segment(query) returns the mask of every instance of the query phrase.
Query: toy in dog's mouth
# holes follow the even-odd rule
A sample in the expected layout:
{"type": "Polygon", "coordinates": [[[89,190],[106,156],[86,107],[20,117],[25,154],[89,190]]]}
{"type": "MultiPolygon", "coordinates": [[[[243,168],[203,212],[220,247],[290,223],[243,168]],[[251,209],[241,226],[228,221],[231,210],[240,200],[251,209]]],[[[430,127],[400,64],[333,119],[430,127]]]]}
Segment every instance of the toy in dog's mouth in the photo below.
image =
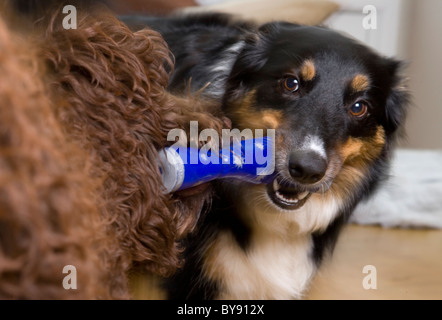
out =
{"type": "Polygon", "coordinates": [[[282,181],[277,178],[275,178],[272,183],[267,184],[267,193],[271,201],[277,206],[285,210],[296,210],[301,208],[307,201],[310,197],[312,193],[300,189],[294,185],[288,182],[282,181]]]}

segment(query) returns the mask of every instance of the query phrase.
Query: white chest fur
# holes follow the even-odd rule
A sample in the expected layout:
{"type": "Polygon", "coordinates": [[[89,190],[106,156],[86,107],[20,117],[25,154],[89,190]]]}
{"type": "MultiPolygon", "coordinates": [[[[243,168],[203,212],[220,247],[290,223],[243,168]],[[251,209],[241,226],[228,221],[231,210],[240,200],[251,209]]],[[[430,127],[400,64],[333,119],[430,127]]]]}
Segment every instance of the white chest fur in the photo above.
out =
{"type": "Polygon", "coordinates": [[[283,237],[277,237],[273,234],[262,232],[253,237],[251,245],[246,252],[240,248],[230,232],[222,232],[209,250],[205,266],[206,275],[220,283],[220,294],[217,299],[297,299],[301,298],[315,271],[315,266],[311,259],[312,241],[308,235],[287,238],[283,237]]]}
{"type": "Polygon", "coordinates": [[[247,251],[240,247],[230,231],[222,231],[207,249],[203,268],[208,278],[217,282],[220,287],[219,299],[298,299],[302,297],[316,271],[316,267],[312,259],[313,241],[310,233],[324,229],[337,215],[341,202],[332,196],[314,195],[303,208],[295,212],[278,211],[268,201],[261,188],[250,188],[246,199],[259,199],[249,206],[243,205],[243,217],[249,222],[252,229],[252,234],[247,251]]]}

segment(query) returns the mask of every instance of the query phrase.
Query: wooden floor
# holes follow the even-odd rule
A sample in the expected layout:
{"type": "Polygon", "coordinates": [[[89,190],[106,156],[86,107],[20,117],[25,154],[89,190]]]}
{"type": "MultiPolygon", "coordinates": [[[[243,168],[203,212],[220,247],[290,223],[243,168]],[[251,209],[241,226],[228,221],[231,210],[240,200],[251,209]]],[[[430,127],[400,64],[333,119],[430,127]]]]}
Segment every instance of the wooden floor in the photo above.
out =
{"type": "MultiPolygon", "coordinates": [[[[372,227],[351,225],[346,227],[340,238],[332,258],[327,264],[323,266],[313,283],[311,290],[305,299],[329,299],[333,300],[348,299],[400,299],[415,300],[424,299],[429,300],[442,299],[442,230],[424,230],[384,229],[380,227],[372,227]],[[372,270],[364,274],[363,269],[367,264],[376,267],[376,289],[364,290],[363,283],[364,277],[374,277],[372,270]]],[[[132,287],[135,299],[163,299],[164,295],[157,288],[157,281],[151,278],[143,276],[134,276],[132,283],[132,287]]]]}
{"type": "Polygon", "coordinates": [[[422,230],[384,229],[380,227],[371,227],[350,225],[341,236],[332,259],[322,269],[314,281],[307,299],[398,299],[416,300],[423,299],[442,299],[442,230],[422,230]],[[376,267],[376,283],[377,289],[364,290],[363,283],[364,278],[375,276],[371,270],[364,274],[363,269],[367,264],[376,267]]]}

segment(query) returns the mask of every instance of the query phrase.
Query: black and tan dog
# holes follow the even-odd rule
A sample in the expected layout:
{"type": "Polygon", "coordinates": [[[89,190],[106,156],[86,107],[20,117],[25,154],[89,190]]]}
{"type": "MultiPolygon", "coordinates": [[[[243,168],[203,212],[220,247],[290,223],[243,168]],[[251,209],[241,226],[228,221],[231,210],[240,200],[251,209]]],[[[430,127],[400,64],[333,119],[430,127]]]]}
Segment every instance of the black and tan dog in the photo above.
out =
{"type": "Polygon", "coordinates": [[[231,181],[218,182],[216,195],[210,212],[200,223],[199,230],[189,241],[186,266],[170,281],[170,298],[223,299],[289,299],[302,297],[325,255],[332,250],[340,230],[358,203],[372,194],[378,183],[386,177],[389,160],[397,134],[405,116],[408,94],[401,85],[400,62],[382,57],[361,44],[329,29],[276,22],[257,27],[218,14],[153,20],[133,17],[124,20],[136,28],[146,23],[162,32],[176,58],[176,69],[170,87],[173,92],[183,90],[190,80],[194,91],[206,86],[205,94],[222,99],[223,109],[235,128],[260,128],[276,130],[276,179],[268,185],[255,185],[231,181]]]}

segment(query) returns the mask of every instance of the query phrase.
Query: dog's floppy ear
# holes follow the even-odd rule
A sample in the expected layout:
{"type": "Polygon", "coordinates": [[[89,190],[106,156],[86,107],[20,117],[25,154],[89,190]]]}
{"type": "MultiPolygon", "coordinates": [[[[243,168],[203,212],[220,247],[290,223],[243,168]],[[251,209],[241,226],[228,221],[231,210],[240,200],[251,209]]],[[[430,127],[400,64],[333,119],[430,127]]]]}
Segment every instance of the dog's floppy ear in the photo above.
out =
{"type": "Polygon", "coordinates": [[[386,125],[385,127],[387,134],[395,134],[399,131],[401,134],[400,128],[404,123],[410,101],[410,94],[406,85],[407,80],[403,74],[403,70],[405,66],[405,63],[391,59],[388,62],[388,66],[389,72],[392,78],[391,86],[391,90],[387,98],[386,105],[386,125]]]}
{"type": "Polygon", "coordinates": [[[252,72],[260,70],[265,64],[267,62],[266,51],[269,45],[271,35],[266,32],[262,32],[260,27],[260,32],[252,33],[246,36],[245,41],[245,45],[241,53],[238,57],[237,61],[240,68],[244,71],[252,72]]]}
{"type": "Polygon", "coordinates": [[[235,85],[245,80],[244,76],[252,75],[255,72],[259,71],[266,63],[268,58],[267,53],[272,44],[272,41],[278,33],[282,25],[289,24],[282,22],[271,22],[263,25],[253,32],[248,33],[244,40],[244,46],[235,63],[232,69],[232,73],[230,79],[230,83],[235,83],[235,85]],[[240,80],[238,75],[241,75],[240,80]]]}
{"type": "Polygon", "coordinates": [[[260,26],[256,32],[251,32],[245,39],[245,46],[238,58],[238,62],[244,70],[251,72],[260,70],[265,64],[268,58],[267,54],[270,47],[272,47],[274,41],[283,29],[291,29],[300,27],[301,25],[294,24],[286,22],[270,22],[260,26]]]}
{"type": "Polygon", "coordinates": [[[252,32],[244,38],[244,45],[237,57],[233,65],[227,84],[227,91],[237,91],[243,84],[254,78],[254,74],[264,67],[268,58],[266,52],[268,48],[268,42],[265,36],[257,32],[252,32]]]}

